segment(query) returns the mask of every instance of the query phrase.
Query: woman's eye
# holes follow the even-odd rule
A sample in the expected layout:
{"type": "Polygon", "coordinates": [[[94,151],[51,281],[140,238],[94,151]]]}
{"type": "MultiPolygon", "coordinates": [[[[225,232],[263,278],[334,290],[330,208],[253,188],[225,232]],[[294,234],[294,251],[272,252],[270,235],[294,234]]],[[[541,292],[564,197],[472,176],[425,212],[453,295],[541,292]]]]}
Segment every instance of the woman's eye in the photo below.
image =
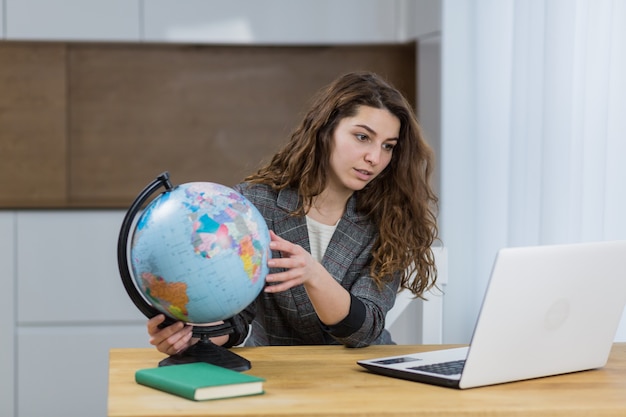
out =
{"type": "Polygon", "coordinates": [[[395,145],[393,144],[384,144],[383,147],[385,150],[392,151],[395,147],[395,145]]]}
{"type": "Polygon", "coordinates": [[[360,141],[364,141],[368,139],[367,135],[363,134],[356,134],[355,137],[360,141]]]}

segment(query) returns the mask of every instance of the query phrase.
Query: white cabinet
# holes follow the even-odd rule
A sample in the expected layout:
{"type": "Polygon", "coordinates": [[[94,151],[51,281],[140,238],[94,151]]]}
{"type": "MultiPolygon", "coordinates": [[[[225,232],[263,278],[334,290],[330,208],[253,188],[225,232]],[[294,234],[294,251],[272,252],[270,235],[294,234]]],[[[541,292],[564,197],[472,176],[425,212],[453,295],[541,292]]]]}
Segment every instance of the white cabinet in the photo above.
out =
{"type": "Polygon", "coordinates": [[[14,416],[14,404],[12,400],[14,396],[15,366],[15,345],[13,337],[15,333],[15,272],[15,213],[8,211],[0,211],[0,330],[0,416],[14,416]]]}
{"type": "Polygon", "coordinates": [[[440,30],[441,0],[231,0],[227,1],[207,0],[68,0],[61,1],[39,0],[0,0],[0,35],[9,40],[165,42],[176,43],[274,45],[328,45],[406,42],[440,30]]]}
{"type": "MultiPolygon", "coordinates": [[[[19,327],[17,337],[18,356],[17,361],[18,376],[17,383],[17,398],[19,417],[58,417],[105,417],[107,413],[108,373],[109,349],[123,347],[147,347],[147,333],[144,325],[112,326],[95,324],[84,326],[61,326],[19,327]]],[[[13,414],[1,414],[8,417],[13,414]]]]}
{"type": "Polygon", "coordinates": [[[397,42],[399,38],[398,25],[399,0],[314,0],[231,0],[227,2],[211,0],[152,0],[144,3],[144,41],[228,44],[265,44],[278,45],[301,44],[335,44],[397,42]]]}
{"type": "Polygon", "coordinates": [[[7,40],[53,40],[76,41],[140,41],[140,0],[66,0],[62,1],[38,0],[5,0],[5,32],[7,40]]]}
{"type": "Polygon", "coordinates": [[[0,19],[0,28],[7,40],[164,42],[210,44],[293,45],[327,45],[405,42],[440,27],[440,0],[231,0],[227,1],[207,0],[67,0],[60,2],[45,0],[0,0],[0,19]]]}
{"type": "Polygon", "coordinates": [[[124,211],[90,210],[29,210],[0,212],[0,312],[2,319],[0,323],[0,391],[0,415],[4,417],[107,416],[108,354],[110,347],[150,347],[145,326],[146,319],[135,307],[125,291],[118,272],[116,254],[118,233],[124,215],[124,211]]]}
{"type": "Polygon", "coordinates": [[[117,238],[124,215],[124,211],[89,210],[49,211],[32,210],[17,213],[17,261],[19,276],[17,287],[18,300],[17,313],[17,324],[27,326],[63,323],[75,324],[136,321],[144,319],[124,290],[117,267],[117,238]]]}
{"type": "Polygon", "coordinates": [[[441,28],[441,0],[401,0],[399,8],[400,8],[399,14],[401,17],[400,22],[406,25],[401,32],[404,34],[405,39],[421,39],[429,37],[440,32],[441,28]]]}

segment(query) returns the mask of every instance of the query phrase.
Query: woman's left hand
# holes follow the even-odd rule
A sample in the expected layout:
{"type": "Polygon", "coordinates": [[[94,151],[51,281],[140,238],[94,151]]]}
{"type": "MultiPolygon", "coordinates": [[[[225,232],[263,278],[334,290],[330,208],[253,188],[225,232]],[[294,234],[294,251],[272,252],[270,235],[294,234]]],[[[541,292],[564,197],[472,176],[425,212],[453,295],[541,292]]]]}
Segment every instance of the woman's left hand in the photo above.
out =
{"type": "Polygon", "coordinates": [[[304,284],[315,278],[316,274],[322,266],[312,257],[312,255],[300,246],[292,243],[278,236],[272,231],[270,231],[271,242],[269,247],[274,251],[281,251],[283,258],[273,258],[268,261],[269,268],[282,268],[286,271],[266,275],[266,282],[273,285],[267,285],[264,291],[270,293],[281,292],[299,285],[304,284]]]}

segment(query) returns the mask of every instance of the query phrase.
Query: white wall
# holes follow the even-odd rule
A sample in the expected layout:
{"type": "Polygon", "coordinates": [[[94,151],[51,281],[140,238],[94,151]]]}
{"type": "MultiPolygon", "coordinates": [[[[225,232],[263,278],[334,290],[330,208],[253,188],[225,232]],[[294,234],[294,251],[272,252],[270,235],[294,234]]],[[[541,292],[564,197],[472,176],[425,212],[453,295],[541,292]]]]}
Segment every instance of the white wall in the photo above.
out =
{"type": "Polygon", "coordinates": [[[466,244],[463,239],[467,236],[475,236],[477,232],[474,221],[476,207],[471,203],[473,198],[472,191],[475,180],[473,162],[467,155],[473,155],[472,137],[468,134],[473,131],[473,114],[469,99],[474,94],[473,71],[470,58],[474,52],[465,41],[471,28],[468,16],[472,11],[468,2],[452,2],[444,0],[442,8],[442,79],[441,83],[442,117],[441,123],[442,149],[440,156],[442,184],[440,207],[440,229],[449,252],[449,279],[444,308],[444,341],[466,343],[470,340],[472,329],[478,313],[478,303],[479,297],[474,288],[475,260],[473,253],[473,246],[466,244]],[[463,172],[460,176],[450,177],[456,172],[463,172]]]}
{"type": "Polygon", "coordinates": [[[416,84],[417,88],[417,115],[427,141],[432,146],[435,153],[436,170],[434,174],[433,182],[437,195],[441,194],[441,158],[441,44],[441,32],[433,32],[419,39],[417,58],[417,71],[418,79],[416,84]]]}

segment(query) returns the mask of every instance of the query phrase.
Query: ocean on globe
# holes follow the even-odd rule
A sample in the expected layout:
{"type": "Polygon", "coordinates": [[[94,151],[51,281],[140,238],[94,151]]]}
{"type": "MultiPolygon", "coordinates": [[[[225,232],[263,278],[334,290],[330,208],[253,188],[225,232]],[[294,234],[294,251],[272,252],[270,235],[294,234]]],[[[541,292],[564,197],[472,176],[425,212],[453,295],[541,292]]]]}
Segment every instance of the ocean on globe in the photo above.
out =
{"type": "Polygon", "coordinates": [[[143,296],[153,307],[172,318],[193,324],[204,324],[226,319],[235,315],[251,304],[263,288],[268,271],[267,262],[271,255],[269,231],[263,218],[256,208],[243,196],[231,188],[210,182],[192,182],[183,184],[163,193],[152,201],[137,220],[130,248],[131,265],[136,285],[143,296]]]}

